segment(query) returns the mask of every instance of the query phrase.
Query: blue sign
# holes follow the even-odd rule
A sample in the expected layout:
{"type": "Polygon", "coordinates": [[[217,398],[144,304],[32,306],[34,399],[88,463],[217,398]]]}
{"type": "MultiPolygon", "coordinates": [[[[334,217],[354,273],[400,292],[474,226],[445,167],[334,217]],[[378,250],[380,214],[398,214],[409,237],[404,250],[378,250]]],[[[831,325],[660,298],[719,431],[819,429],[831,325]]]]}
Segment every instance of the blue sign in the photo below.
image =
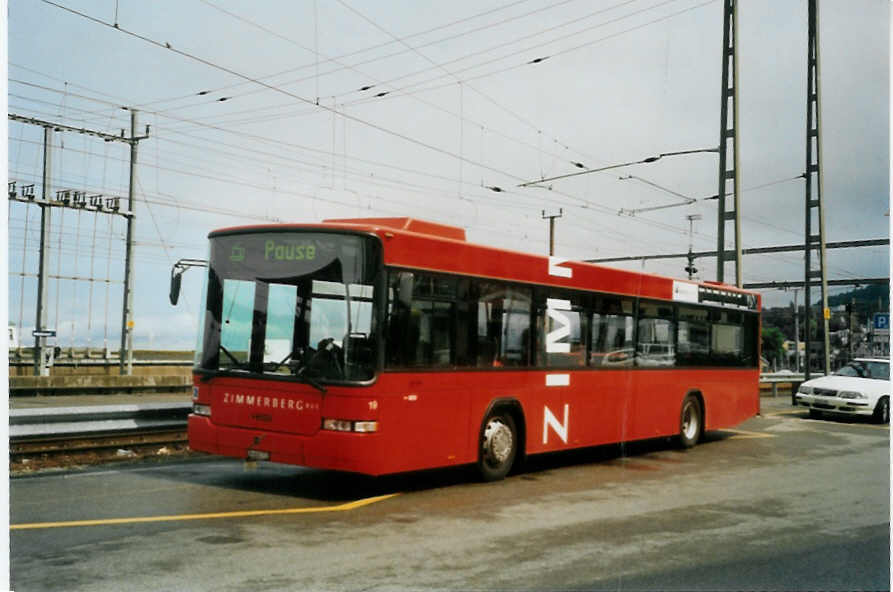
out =
{"type": "Polygon", "coordinates": [[[873,328],[876,330],[889,330],[890,326],[890,322],[889,313],[875,313],[873,316],[873,328]]]}

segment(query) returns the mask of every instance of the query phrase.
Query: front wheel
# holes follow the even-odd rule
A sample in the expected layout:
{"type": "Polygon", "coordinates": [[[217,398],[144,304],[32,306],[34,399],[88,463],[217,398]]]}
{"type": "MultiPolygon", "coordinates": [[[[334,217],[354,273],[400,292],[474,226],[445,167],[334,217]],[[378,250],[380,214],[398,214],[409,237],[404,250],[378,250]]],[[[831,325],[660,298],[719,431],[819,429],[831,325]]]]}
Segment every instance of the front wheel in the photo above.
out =
{"type": "Polygon", "coordinates": [[[873,417],[874,421],[881,424],[889,424],[890,420],[889,397],[885,396],[881,397],[876,406],[873,417]]]}
{"type": "Polygon", "coordinates": [[[484,481],[494,481],[503,479],[508,473],[512,466],[517,454],[518,441],[517,430],[512,416],[506,411],[495,410],[488,415],[484,422],[482,429],[479,450],[478,469],[484,481]]]}
{"type": "Polygon", "coordinates": [[[697,443],[701,436],[703,429],[703,413],[699,401],[695,396],[689,395],[684,399],[681,410],[680,419],[680,429],[678,440],[681,447],[686,448],[691,448],[697,443]]]}

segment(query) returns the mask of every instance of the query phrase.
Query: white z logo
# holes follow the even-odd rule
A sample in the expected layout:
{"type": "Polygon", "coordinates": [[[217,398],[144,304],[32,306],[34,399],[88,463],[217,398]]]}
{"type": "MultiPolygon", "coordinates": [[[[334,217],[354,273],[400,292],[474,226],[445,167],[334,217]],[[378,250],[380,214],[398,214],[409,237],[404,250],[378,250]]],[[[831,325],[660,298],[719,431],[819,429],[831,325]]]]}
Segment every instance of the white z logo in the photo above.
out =
{"type": "Polygon", "coordinates": [[[570,260],[566,258],[553,256],[549,256],[548,269],[548,274],[555,277],[572,278],[572,269],[566,267],[562,267],[562,264],[570,260]]]}
{"type": "Polygon", "coordinates": [[[558,343],[561,340],[570,336],[570,320],[567,315],[560,312],[561,310],[568,311],[573,310],[570,301],[566,300],[548,298],[546,311],[553,324],[557,323],[560,326],[556,329],[547,333],[546,338],[546,353],[570,353],[570,343],[558,343]]]}
{"type": "Polygon", "coordinates": [[[563,443],[567,444],[568,430],[569,408],[569,404],[564,404],[564,412],[563,423],[559,423],[557,419],[548,407],[544,405],[543,445],[548,443],[548,432],[550,426],[562,441],[563,443]]]}

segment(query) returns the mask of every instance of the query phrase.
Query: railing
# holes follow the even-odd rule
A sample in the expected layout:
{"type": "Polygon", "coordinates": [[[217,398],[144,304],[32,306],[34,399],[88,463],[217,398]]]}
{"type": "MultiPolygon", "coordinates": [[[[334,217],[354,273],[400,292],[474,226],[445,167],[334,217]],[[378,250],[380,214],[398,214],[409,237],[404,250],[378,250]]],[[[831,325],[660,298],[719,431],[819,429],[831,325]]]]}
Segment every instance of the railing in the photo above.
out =
{"type": "MultiPolygon", "coordinates": [[[[805,374],[783,373],[768,373],[760,375],[760,383],[761,387],[766,384],[770,384],[773,398],[778,397],[778,387],[785,384],[790,385],[792,406],[795,402],[795,395],[801,383],[805,381],[805,374]]],[[[814,374],[815,377],[821,376],[821,374],[814,374]]]]}

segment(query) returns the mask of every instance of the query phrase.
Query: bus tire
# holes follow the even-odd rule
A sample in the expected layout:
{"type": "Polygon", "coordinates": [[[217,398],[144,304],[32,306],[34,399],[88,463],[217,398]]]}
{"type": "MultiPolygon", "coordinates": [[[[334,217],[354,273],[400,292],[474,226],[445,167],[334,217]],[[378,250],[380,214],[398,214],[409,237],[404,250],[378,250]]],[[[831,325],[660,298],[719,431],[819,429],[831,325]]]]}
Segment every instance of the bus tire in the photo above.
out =
{"type": "Polygon", "coordinates": [[[873,418],[876,423],[883,424],[889,424],[890,420],[889,397],[883,395],[879,400],[874,411],[873,418]]]}
{"type": "Polygon", "coordinates": [[[683,448],[692,448],[699,440],[703,431],[703,412],[701,406],[697,397],[693,395],[687,395],[683,401],[680,414],[680,429],[678,439],[679,445],[683,448]]]}
{"type": "Polygon", "coordinates": [[[482,425],[477,466],[482,479],[487,482],[501,480],[506,476],[512,467],[518,451],[518,431],[514,420],[510,412],[505,408],[498,408],[491,411],[487,416],[482,425]]]}

